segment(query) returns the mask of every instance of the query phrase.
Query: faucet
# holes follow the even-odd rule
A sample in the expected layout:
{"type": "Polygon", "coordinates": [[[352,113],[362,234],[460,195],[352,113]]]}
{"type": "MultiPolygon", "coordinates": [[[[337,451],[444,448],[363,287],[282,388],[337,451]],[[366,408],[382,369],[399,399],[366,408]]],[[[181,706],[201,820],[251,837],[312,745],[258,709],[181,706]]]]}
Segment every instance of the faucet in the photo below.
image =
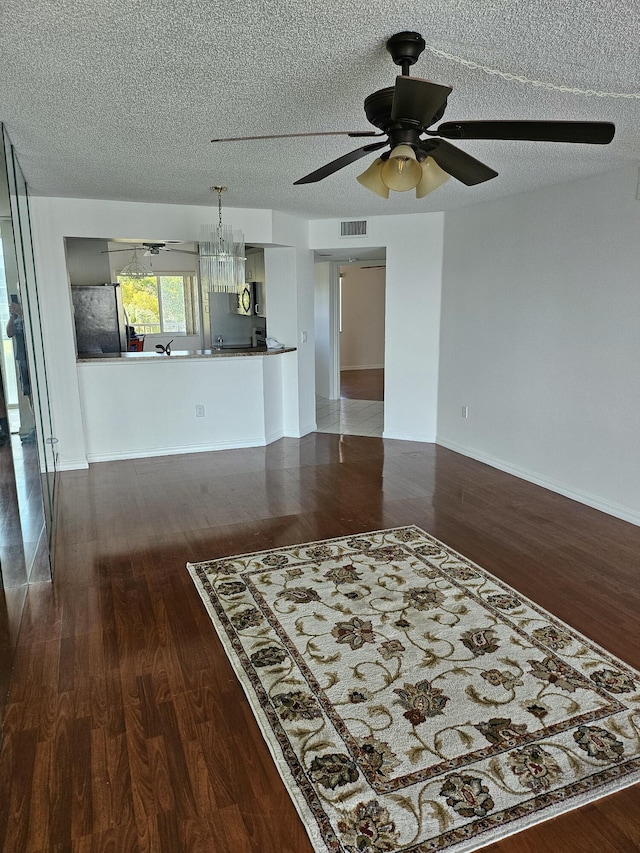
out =
{"type": "Polygon", "coordinates": [[[170,347],[173,342],[173,339],[164,346],[158,343],[155,347],[156,351],[160,354],[164,353],[169,356],[171,355],[171,351],[170,347]]]}

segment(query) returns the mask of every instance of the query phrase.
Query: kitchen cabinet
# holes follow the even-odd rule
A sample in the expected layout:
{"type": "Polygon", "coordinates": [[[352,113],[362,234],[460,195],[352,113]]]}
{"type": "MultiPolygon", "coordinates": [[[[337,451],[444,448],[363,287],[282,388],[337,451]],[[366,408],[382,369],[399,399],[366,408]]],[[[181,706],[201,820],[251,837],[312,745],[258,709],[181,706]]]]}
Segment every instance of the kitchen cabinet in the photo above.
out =
{"type": "Polygon", "coordinates": [[[253,283],[251,313],[261,317],[266,317],[265,271],[264,254],[264,250],[260,248],[250,248],[246,250],[245,281],[248,283],[253,283]]]}
{"type": "Polygon", "coordinates": [[[265,282],[265,276],[264,253],[263,249],[258,248],[256,249],[246,249],[245,278],[245,282],[265,282]]]}
{"type": "Polygon", "coordinates": [[[264,281],[256,281],[254,284],[254,314],[258,316],[266,318],[266,287],[264,281]]]}

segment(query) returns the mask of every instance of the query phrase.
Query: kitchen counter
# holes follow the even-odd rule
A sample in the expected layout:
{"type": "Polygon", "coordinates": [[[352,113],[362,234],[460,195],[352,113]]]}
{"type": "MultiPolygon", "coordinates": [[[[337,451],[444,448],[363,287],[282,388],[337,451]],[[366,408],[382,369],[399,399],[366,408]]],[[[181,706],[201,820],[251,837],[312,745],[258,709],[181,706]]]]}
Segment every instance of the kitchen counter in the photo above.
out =
{"type": "Polygon", "coordinates": [[[223,358],[253,356],[268,356],[297,351],[295,347],[285,347],[278,349],[268,349],[264,347],[238,347],[228,346],[220,349],[190,350],[172,350],[170,355],[150,351],[144,352],[98,353],[79,353],[77,363],[93,363],[97,361],[122,362],[132,362],[166,360],[223,358]]]}

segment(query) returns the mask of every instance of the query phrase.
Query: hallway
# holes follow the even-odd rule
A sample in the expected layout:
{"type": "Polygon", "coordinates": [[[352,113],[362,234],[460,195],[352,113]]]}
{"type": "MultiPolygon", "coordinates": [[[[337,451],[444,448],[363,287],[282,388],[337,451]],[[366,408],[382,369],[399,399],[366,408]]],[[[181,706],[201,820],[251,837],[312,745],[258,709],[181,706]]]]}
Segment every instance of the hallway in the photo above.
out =
{"type": "Polygon", "coordinates": [[[320,397],[316,398],[317,432],[376,437],[382,437],[384,422],[384,369],[368,369],[366,370],[345,370],[340,372],[340,400],[329,400],[320,397]]]}

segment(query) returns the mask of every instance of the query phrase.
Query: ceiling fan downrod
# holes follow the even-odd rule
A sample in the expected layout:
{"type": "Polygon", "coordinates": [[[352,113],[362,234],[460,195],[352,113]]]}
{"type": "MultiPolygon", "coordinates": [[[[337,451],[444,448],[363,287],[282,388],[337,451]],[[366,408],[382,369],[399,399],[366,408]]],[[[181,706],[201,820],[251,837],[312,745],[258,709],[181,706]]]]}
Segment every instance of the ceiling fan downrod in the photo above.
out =
{"type": "Polygon", "coordinates": [[[419,33],[410,31],[404,31],[394,35],[387,40],[386,45],[387,50],[390,54],[394,63],[402,68],[402,76],[409,76],[409,69],[411,65],[415,64],[418,59],[426,47],[426,43],[423,37],[419,33]]]}

